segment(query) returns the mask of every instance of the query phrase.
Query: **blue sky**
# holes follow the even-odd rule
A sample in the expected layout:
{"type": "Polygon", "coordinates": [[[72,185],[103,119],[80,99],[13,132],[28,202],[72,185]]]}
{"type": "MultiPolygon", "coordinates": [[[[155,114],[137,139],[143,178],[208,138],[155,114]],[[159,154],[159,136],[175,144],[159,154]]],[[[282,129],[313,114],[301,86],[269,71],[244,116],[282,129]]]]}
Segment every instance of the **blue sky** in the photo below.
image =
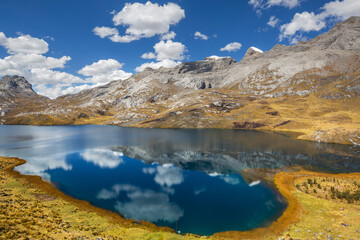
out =
{"type": "Polygon", "coordinates": [[[71,0],[0,0],[0,75],[16,74],[25,76],[39,93],[52,97],[75,92],[113,80],[126,78],[148,66],[155,68],[162,66],[171,67],[185,61],[196,61],[212,55],[223,56],[230,56],[239,62],[249,47],[253,46],[267,52],[277,43],[288,45],[293,44],[300,40],[306,40],[326,31],[336,23],[353,15],[360,15],[360,0],[229,0],[225,1],[213,0],[135,1],[111,0],[102,1],[96,0],[77,1],[71,0]]]}

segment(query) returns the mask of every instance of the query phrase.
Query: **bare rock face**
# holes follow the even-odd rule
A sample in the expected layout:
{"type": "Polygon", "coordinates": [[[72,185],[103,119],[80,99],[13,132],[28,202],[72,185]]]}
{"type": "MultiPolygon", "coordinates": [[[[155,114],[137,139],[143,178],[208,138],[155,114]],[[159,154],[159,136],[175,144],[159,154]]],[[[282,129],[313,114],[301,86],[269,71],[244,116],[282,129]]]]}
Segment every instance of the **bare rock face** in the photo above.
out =
{"type": "Polygon", "coordinates": [[[25,78],[20,76],[15,75],[13,76],[4,76],[4,77],[0,79],[0,89],[8,91],[11,94],[19,94],[31,96],[32,95],[37,95],[32,88],[32,86],[25,78]]]}
{"type": "Polygon", "coordinates": [[[244,57],[244,59],[246,59],[250,57],[257,56],[261,55],[263,52],[263,51],[255,47],[250,47],[247,51],[244,57]]]}
{"type": "Polygon", "coordinates": [[[182,74],[189,73],[196,74],[208,72],[213,72],[225,69],[229,67],[232,63],[233,64],[237,62],[233,59],[229,57],[223,57],[211,56],[213,57],[208,57],[206,58],[202,61],[189,62],[181,64],[177,69],[178,69],[178,74],[182,74]]]}

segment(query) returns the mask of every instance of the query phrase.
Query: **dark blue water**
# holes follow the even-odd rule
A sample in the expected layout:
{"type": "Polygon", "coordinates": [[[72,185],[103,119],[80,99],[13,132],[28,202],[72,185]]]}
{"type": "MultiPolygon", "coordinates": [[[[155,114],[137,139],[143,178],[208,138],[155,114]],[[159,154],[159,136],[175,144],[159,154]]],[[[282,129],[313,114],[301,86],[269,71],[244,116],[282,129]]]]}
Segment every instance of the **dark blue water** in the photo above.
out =
{"type": "Polygon", "coordinates": [[[268,225],[279,217],[286,206],[281,197],[267,184],[258,180],[256,175],[246,177],[247,181],[239,174],[239,170],[251,168],[275,168],[287,166],[301,165],[307,169],[334,172],[352,172],[360,170],[359,147],[297,141],[279,134],[270,134],[251,131],[227,130],[184,130],[162,129],[137,129],[106,126],[67,126],[45,127],[23,126],[0,126],[0,155],[25,158],[29,162],[16,168],[23,174],[35,174],[51,181],[62,191],[76,198],[88,201],[94,205],[117,212],[125,217],[137,220],[146,220],[162,226],[168,226],[180,231],[208,235],[221,231],[236,230],[247,230],[268,225]]]}

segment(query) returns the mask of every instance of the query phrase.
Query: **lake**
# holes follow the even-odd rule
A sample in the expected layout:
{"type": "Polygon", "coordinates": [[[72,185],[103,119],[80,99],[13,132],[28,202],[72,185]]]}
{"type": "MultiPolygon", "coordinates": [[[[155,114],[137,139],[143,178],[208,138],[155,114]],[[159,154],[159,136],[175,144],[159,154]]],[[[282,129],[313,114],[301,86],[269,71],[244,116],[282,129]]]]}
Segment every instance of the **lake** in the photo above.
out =
{"type": "Polygon", "coordinates": [[[278,168],[296,166],[301,166],[309,170],[329,172],[358,172],[360,168],[360,146],[351,146],[299,141],[280,134],[251,131],[206,129],[202,130],[170,129],[139,129],[110,126],[0,126],[0,156],[11,156],[26,159],[27,163],[15,168],[23,174],[37,175],[52,182],[59,190],[78,199],[85,200],[96,206],[117,212],[126,218],[149,221],[160,226],[168,226],[182,233],[191,233],[209,235],[219,231],[240,230],[248,230],[269,225],[280,216],[286,207],[284,200],[270,185],[254,177],[250,182],[248,176],[244,177],[238,172],[242,170],[261,168],[278,168]]]}

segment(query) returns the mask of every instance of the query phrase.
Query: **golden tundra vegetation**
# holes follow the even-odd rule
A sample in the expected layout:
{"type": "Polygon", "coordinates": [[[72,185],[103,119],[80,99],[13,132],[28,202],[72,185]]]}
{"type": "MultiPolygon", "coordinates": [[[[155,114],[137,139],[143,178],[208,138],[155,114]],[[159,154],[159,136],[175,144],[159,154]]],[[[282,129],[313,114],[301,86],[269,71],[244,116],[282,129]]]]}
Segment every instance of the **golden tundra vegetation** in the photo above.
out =
{"type": "Polygon", "coordinates": [[[174,233],[172,229],[157,226],[143,221],[139,222],[123,218],[115,213],[95,207],[86,202],[74,199],[60,192],[50,184],[42,181],[40,177],[32,176],[24,176],[12,170],[15,166],[25,163],[23,159],[0,157],[0,239],[360,239],[360,204],[359,200],[360,182],[360,174],[332,174],[308,172],[303,170],[286,172],[274,171],[271,175],[275,185],[288,202],[288,207],[279,219],[267,227],[244,232],[229,232],[217,233],[212,236],[200,236],[189,234],[182,235],[174,233]]]}
{"type": "Polygon", "coordinates": [[[72,109],[67,115],[55,115],[39,113],[42,109],[46,109],[47,105],[46,101],[41,104],[33,101],[19,101],[18,106],[6,116],[6,124],[35,125],[68,125],[101,124],[119,125],[128,127],[155,128],[189,128],[254,129],[262,131],[273,131],[290,133],[298,139],[332,143],[351,144],[360,143],[360,97],[336,99],[325,99],[314,93],[307,96],[301,96],[270,98],[255,98],[238,95],[237,90],[227,89],[207,89],[200,91],[190,91],[184,95],[184,99],[197,99],[193,104],[175,108],[168,108],[174,103],[165,98],[154,103],[148,101],[134,108],[118,110],[110,107],[102,108],[101,112],[94,107],[82,108],[67,100],[57,99],[55,103],[48,99],[55,109],[72,109]],[[125,120],[118,117],[119,112],[123,116],[131,116],[142,115],[151,116],[150,118],[135,120],[125,120]]]}

